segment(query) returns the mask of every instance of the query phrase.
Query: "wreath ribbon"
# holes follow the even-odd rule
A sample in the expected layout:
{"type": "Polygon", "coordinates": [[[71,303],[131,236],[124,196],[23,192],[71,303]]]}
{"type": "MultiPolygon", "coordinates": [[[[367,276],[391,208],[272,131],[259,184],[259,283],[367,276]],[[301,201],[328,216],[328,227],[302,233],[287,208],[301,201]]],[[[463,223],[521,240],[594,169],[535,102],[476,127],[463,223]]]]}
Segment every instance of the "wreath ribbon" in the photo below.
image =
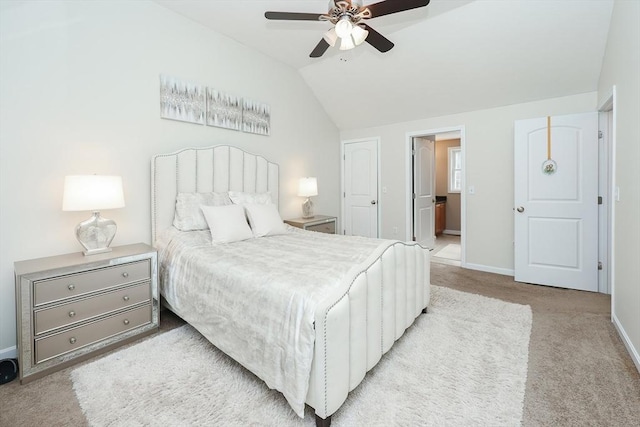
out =
{"type": "Polygon", "coordinates": [[[547,116],[547,160],[551,160],[551,116],[547,116]]]}

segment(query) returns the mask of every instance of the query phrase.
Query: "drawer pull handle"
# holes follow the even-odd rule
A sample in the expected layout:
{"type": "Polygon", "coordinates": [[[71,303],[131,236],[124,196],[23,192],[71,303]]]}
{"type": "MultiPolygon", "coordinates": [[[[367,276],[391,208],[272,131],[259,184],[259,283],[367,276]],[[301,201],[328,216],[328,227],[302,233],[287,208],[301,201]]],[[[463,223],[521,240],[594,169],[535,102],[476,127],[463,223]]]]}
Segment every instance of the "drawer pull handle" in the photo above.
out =
{"type": "Polygon", "coordinates": [[[75,337],[71,337],[69,340],[70,344],[75,344],[77,340],[76,339],[75,337]]]}
{"type": "Polygon", "coordinates": [[[75,311],[71,311],[67,314],[72,318],[75,317],[76,314],[75,311]]]}
{"type": "Polygon", "coordinates": [[[129,301],[130,299],[130,297],[126,295],[124,297],[123,295],[123,300],[125,301],[129,301]]]}
{"type": "Polygon", "coordinates": [[[75,289],[75,285],[73,284],[69,284],[68,286],[68,290],[71,291],[73,291],[75,289]]]}
{"type": "Polygon", "coordinates": [[[128,319],[124,319],[123,323],[126,325],[129,325],[130,321],[128,319]]]}
{"type": "Polygon", "coordinates": [[[122,275],[125,279],[126,278],[130,275],[126,272],[123,272],[122,275]]]}

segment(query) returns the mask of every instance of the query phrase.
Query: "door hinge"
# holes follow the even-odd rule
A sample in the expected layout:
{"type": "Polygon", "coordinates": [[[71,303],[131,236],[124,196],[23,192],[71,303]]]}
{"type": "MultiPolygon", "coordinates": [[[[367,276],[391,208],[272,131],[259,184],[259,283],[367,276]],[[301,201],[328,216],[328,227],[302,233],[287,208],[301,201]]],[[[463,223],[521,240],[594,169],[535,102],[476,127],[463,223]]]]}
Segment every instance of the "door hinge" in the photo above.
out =
{"type": "Polygon", "coordinates": [[[600,260],[598,263],[598,270],[603,270],[603,264],[600,260]]]}
{"type": "Polygon", "coordinates": [[[413,236],[412,239],[412,241],[417,241],[415,236],[413,236]]]}
{"type": "Polygon", "coordinates": [[[416,194],[414,193],[412,193],[412,197],[415,201],[416,197],[416,194]]]}
{"type": "Polygon", "coordinates": [[[603,200],[602,196],[598,196],[598,205],[602,205],[603,204],[603,200]]]}
{"type": "Polygon", "coordinates": [[[343,192],[343,198],[346,198],[346,192],[343,192]]]}
{"type": "Polygon", "coordinates": [[[598,139],[602,139],[603,137],[603,132],[599,130],[598,133],[598,139]]]}

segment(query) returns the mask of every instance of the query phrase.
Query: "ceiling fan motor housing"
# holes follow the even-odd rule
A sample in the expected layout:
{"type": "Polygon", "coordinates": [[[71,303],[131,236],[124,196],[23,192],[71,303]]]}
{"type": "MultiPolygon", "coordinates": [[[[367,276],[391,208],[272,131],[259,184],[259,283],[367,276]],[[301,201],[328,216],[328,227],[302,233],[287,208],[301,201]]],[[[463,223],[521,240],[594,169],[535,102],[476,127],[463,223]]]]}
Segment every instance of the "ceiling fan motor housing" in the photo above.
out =
{"type": "Polygon", "coordinates": [[[321,17],[321,19],[329,21],[336,25],[341,19],[348,19],[351,23],[356,24],[363,19],[367,19],[371,18],[371,13],[368,8],[363,8],[361,0],[341,0],[336,2],[332,1],[329,2],[329,10],[327,15],[321,17]]]}

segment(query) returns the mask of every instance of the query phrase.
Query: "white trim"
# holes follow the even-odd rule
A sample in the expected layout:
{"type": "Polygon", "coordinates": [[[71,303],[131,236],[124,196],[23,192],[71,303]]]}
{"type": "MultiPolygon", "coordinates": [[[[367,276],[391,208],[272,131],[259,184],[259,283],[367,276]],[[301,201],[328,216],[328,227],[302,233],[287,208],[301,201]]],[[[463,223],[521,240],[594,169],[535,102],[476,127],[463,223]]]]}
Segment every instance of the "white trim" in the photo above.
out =
{"type": "Polygon", "coordinates": [[[459,230],[450,230],[447,229],[443,230],[442,234],[452,235],[456,235],[460,236],[461,235],[461,231],[459,230]]]}
{"type": "Polygon", "coordinates": [[[617,331],[630,355],[637,369],[640,373],[640,355],[633,345],[631,340],[622,326],[615,314],[612,314],[612,321],[617,331]]]}
{"type": "Polygon", "coordinates": [[[486,272],[492,273],[509,276],[514,276],[514,269],[509,269],[489,266],[477,264],[472,264],[468,263],[463,265],[463,267],[468,269],[486,272]]]}
{"type": "Polygon", "coordinates": [[[12,346],[4,349],[0,349],[0,360],[4,359],[17,358],[17,348],[16,346],[12,346]]]}
{"type": "Polygon", "coordinates": [[[598,293],[610,294],[608,279],[609,277],[609,255],[608,240],[609,221],[608,214],[611,201],[609,189],[609,175],[608,170],[609,166],[608,155],[609,157],[610,135],[609,128],[611,115],[611,111],[598,111],[598,127],[599,131],[602,136],[598,142],[598,195],[601,201],[598,208],[598,261],[602,264],[602,268],[598,272],[598,293]]]}
{"type": "Polygon", "coordinates": [[[377,173],[376,177],[377,195],[377,203],[376,207],[377,211],[377,237],[381,238],[381,225],[382,221],[380,196],[381,192],[380,184],[381,180],[381,163],[380,148],[381,138],[379,137],[373,137],[345,140],[341,140],[340,165],[340,192],[344,193],[340,200],[340,230],[337,230],[337,234],[344,234],[344,220],[345,216],[344,195],[345,191],[344,182],[345,154],[345,144],[352,143],[375,141],[377,154],[377,173]]]}
{"type": "Polygon", "coordinates": [[[465,171],[466,167],[465,156],[465,125],[456,126],[434,129],[419,131],[413,131],[405,133],[405,213],[405,240],[408,241],[412,240],[411,229],[412,231],[412,196],[411,192],[412,186],[412,158],[411,154],[413,138],[423,136],[441,134],[439,133],[460,132],[460,143],[462,162],[462,177],[461,200],[461,266],[466,268],[466,190],[466,175],[465,171]]]}
{"type": "Polygon", "coordinates": [[[609,247],[608,258],[609,262],[608,269],[608,287],[611,294],[611,310],[612,322],[616,315],[615,298],[615,210],[616,200],[614,200],[616,192],[616,168],[617,112],[617,90],[615,85],[613,85],[610,92],[598,103],[598,111],[612,111],[612,119],[611,123],[608,152],[608,164],[609,188],[610,202],[608,212],[609,227],[608,232],[608,249],[609,247]]]}

